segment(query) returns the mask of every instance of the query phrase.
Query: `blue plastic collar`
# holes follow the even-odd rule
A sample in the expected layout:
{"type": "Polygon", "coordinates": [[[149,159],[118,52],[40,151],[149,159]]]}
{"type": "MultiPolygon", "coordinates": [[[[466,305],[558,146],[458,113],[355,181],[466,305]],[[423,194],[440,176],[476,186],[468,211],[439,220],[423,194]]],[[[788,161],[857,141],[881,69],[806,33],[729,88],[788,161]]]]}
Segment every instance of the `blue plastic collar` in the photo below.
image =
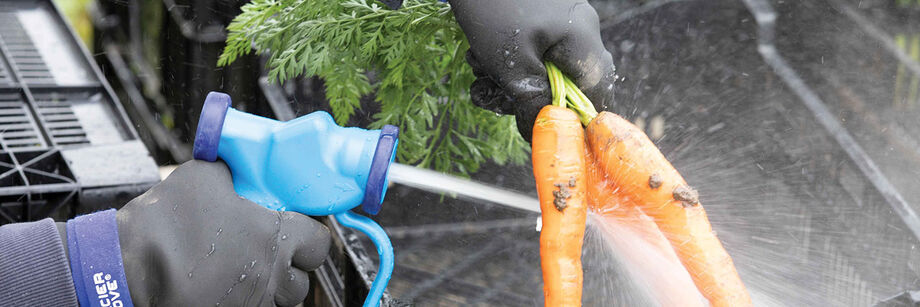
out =
{"type": "Polygon", "coordinates": [[[193,158],[212,162],[216,161],[221,132],[226,114],[231,104],[231,98],[228,94],[217,92],[210,92],[206,97],[199,120],[193,147],[193,158]]]}
{"type": "Polygon", "coordinates": [[[381,208],[382,202],[385,195],[388,183],[387,177],[389,165],[394,160],[398,142],[398,137],[399,131],[398,127],[391,125],[385,125],[382,129],[372,161],[365,190],[365,195],[362,204],[362,209],[366,212],[370,214],[376,215],[381,208]]]}

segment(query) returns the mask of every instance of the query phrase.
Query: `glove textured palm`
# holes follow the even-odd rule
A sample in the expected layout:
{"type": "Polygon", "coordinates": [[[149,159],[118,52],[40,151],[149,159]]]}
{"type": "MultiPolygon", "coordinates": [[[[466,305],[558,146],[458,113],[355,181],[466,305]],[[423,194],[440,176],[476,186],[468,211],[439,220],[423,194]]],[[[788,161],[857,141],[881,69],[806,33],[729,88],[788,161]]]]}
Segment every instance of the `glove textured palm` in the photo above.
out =
{"type": "Polygon", "coordinates": [[[234,191],[229,170],[223,162],[190,161],[179,167],[165,180],[118,211],[117,218],[126,274],[134,303],[140,306],[156,305],[167,306],[293,306],[303,301],[309,289],[308,272],[321,265],[329,250],[330,232],[320,223],[307,216],[292,212],[279,212],[270,210],[240,197],[234,191]]]}

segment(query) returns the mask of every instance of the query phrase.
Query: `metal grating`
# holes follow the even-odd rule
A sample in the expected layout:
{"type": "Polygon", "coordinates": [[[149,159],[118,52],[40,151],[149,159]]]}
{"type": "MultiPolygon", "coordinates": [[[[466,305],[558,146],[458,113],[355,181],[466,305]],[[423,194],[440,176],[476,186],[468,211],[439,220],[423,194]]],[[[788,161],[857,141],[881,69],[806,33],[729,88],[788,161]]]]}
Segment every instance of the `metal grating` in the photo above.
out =
{"type": "MultiPolygon", "coordinates": [[[[488,306],[503,305],[524,306],[536,303],[535,297],[530,296],[531,290],[540,288],[541,275],[526,268],[540,262],[538,258],[531,258],[536,255],[528,252],[535,250],[537,240],[532,227],[534,218],[521,218],[519,223],[502,231],[499,235],[486,235],[475,227],[488,226],[495,221],[473,222],[464,222],[464,229],[450,230],[427,239],[412,237],[394,240],[395,246],[403,248],[399,250],[404,256],[405,261],[397,265],[392,290],[401,301],[423,304],[431,303],[465,305],[483,305],[488,306]],[[468,247],[457,246],[456,237],[471,243],[468,247]],[[517,272],[526,271],[530,274],[505,274],[506,270],[517,272]],[[427,258],[441,253],[439,261],[433,261],[427,258]],[[528,236],[532,240],[520,240],[528,236]]],[[[416,228],[423,231],[443,225],[421,225],[416,228]]]]}

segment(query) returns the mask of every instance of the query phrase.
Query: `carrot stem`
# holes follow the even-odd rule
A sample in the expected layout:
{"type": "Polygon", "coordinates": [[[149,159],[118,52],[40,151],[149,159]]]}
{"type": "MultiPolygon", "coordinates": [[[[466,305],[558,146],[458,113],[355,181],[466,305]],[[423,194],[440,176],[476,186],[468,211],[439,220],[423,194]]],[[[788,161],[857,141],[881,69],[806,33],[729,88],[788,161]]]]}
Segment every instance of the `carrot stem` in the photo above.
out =
{"type": "Polygon", "coordinates": [[[553,99],[552,105],[560,107],[566,107],[574,111],[583,125],[587,126],[598,114],[594,106],[586,96],[572,80],[563,74],[557,66],[550,62],[544,62],[550,83],[553,99]]]}
{"type": "Polygon", "coordinates": [[[552,105],[559,107],[566,107],[566,96],[567,96],[565,79],[566,79],[558,68],[550,62],[546,62],[547,71],[552,93],[553,100],[552,101],[552,105]]]}

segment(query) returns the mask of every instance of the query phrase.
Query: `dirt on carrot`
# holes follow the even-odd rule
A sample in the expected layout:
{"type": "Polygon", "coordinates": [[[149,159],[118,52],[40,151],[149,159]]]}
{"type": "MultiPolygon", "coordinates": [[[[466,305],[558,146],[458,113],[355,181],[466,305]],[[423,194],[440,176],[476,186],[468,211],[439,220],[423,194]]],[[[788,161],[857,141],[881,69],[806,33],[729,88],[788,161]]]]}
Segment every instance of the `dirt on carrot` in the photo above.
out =
{"type": "Polygon", "coordinates": [[[557,210],[562,211],[567,207],[567,202],[571,195],[570,188],[575,188],[575,178],[573,177],[566,183],[555,183],[554,185],[558,190],[554,191],[553,194],[554,199],[553,202],[557,210]]]}
{"type": "Polygon", "coordinates": [[[672,195],[675,200],[681,201],[681,203],[684,207],[688,207],[700,204],[699,203],[699,197],[698,192],[694,189],[688,186],[684,185],[680,185],[675,188],[672,195]]]}
{"type": "Polygon", "coordinates": [[[659,188],[662,184],[662,180],[659,174],[652,174],[649,178],[649,186],[651,189],[655,189],[659,188]]]}

